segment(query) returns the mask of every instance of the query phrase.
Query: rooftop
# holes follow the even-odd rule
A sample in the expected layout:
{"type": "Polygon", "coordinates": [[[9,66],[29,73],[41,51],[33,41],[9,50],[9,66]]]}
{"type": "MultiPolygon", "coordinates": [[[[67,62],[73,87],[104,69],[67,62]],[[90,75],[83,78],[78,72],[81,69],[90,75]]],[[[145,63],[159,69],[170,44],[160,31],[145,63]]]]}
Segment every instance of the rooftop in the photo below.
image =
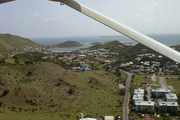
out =
{"type": "Polygon", "coordinates": [[[157,88],[159,89],[154,89],[154,92],[167,92],[171,93],[171,90],[167,89],[161,89],[157,88]]]}
{"type": "Polygon", "coordinates": [[[143,100],[143,95],[138,94],[134,94],[133,96],[133,100],[139,100],[137,99],[143,100]]]}
{"type": "Polygon", "coordinates": [[[138,101],[134,104],[137,105],[143,105],[150,106],[154,106],[154,102],[148,101],[138,101]]]}
{"type": "Polygon", "coordinates": [[[179,106],[177,102],[165,102],[163,101],[158,103],[160,107],[161,106],[179,106]]]}
{"type": "Polygon", "coordinates": [[[169,94],[166,94],[166,98],[169,99],[178,99],[176,94],[171,93],[167,93],[169,94]]]}
{"type": "Polygon", "coordinates": [[[78,119],[81,120],[98,120],[94,118],[80,118],[82,119],[78,119]]]}
{"type": "Polygon", "coordinates": [[[138,94],[136,93],[144,94],[144,89],[138,88],[139,89],[135,89],[134,92],[134,93],[138,94]]]}

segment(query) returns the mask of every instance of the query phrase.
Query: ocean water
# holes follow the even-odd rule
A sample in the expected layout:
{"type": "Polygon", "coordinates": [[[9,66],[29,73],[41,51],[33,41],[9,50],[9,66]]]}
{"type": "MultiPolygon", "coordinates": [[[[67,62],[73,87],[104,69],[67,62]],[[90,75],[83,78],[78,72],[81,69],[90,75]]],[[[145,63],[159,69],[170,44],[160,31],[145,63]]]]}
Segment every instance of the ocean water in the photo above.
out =
{"type": "MultiPolygon", "coordinates": [[[[86,48],[92,46],[91,42],[92,43],[97,42],[104,42],[114,40],[119,40],[117,41],[124,43],[129,42],[133,43],[130,45],[134,45],[139,43],[125,36],[88,36],[86,37],[68,37],[50,38],[32,38],[33,41],[43,45],[53,45],[65,42],[66,41],[76,41],[84,45],[80,47],[76,47],[60,48],[53,48],[49,50],[56,51],[71,51],[76,50],[82,48],[86,48]]],[[[159,34],[157,35],[147,35],[150,37],[168,46],[179,45],[180,45],[180,34],[159,34]]]]}

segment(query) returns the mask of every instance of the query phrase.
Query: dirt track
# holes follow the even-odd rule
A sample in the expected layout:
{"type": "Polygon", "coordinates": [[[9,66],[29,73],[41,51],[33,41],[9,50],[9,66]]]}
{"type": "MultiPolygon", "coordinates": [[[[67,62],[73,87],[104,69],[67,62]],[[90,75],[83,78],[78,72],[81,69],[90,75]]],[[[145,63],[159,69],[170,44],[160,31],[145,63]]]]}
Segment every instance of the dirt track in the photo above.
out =
{"type": "Polygon", "coordinates": [[[161,88],[166,89],[171,89],[169,90],[174,91],[173,86],[169,85],[166,84],[166,82],[165,77],[159,77],[159,83],[161,84],[161,88]]]}

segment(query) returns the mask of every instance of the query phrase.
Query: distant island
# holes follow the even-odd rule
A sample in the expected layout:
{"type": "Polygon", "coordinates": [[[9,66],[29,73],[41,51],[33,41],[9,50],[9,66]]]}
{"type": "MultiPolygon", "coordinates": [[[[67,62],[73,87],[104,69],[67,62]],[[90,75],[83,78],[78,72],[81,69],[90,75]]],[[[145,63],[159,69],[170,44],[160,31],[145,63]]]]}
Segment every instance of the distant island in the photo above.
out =
{"type": "Polygon", "coordinates": [[[59,47],[57,48],[66,47],[77,47],[84,46],[78,42],[74,41],[66,41],[66,42],[54,45],[52,46],[55,47],[59,47]]]}

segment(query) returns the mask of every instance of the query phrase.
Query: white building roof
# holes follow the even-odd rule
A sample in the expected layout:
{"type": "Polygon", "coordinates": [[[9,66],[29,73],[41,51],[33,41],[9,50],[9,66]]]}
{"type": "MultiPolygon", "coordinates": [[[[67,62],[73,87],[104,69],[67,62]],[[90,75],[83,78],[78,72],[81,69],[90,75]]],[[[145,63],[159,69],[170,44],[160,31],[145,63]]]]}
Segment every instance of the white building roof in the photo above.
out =
{"type": "Polygon", "coordinates": [[[171,93],[171,90],[167,89],[154,89],[154,92],[167,92],[171,93]]]}
{"type": "Polygon", "coordinates": [[[135,89],[134,92],[136,94],[144,94],[144,89],[138,88],[139,89],[135,89]]]}
{"type": "Polygon", "coordinates": [[[82,119],[78,119],[81,120],[98,120],[94,118],[80,118],[82,119]]]}
{"type": "Polygon", "coordinates": [[[178,99],[176,94],[171,93],[167,93],[169,94],[166,94],[166,98],[169,99],[178,99]]]}
{"type": "Polygon", "coordinates": [[[114,120],[114,116],[104,116],[105,120],[114,120]]]}
{"type": "Polygon", "coordinates": [[[158,103],[160,107],[161,106],[179,106],[177,102],[165,102],[163,101],[158,103]]]}
{"type": "Polygon", "coordinates": [[[143,95],[138,94],[134,94],[133,96],[133,100],[143,100],[143,95]]]}
{"type": "Polygon", "coordinates": [[[139,105],[150,106],[154,106],[154,102],[148,101],[139,101],[135,102],[135,105],[139,105]]]}

